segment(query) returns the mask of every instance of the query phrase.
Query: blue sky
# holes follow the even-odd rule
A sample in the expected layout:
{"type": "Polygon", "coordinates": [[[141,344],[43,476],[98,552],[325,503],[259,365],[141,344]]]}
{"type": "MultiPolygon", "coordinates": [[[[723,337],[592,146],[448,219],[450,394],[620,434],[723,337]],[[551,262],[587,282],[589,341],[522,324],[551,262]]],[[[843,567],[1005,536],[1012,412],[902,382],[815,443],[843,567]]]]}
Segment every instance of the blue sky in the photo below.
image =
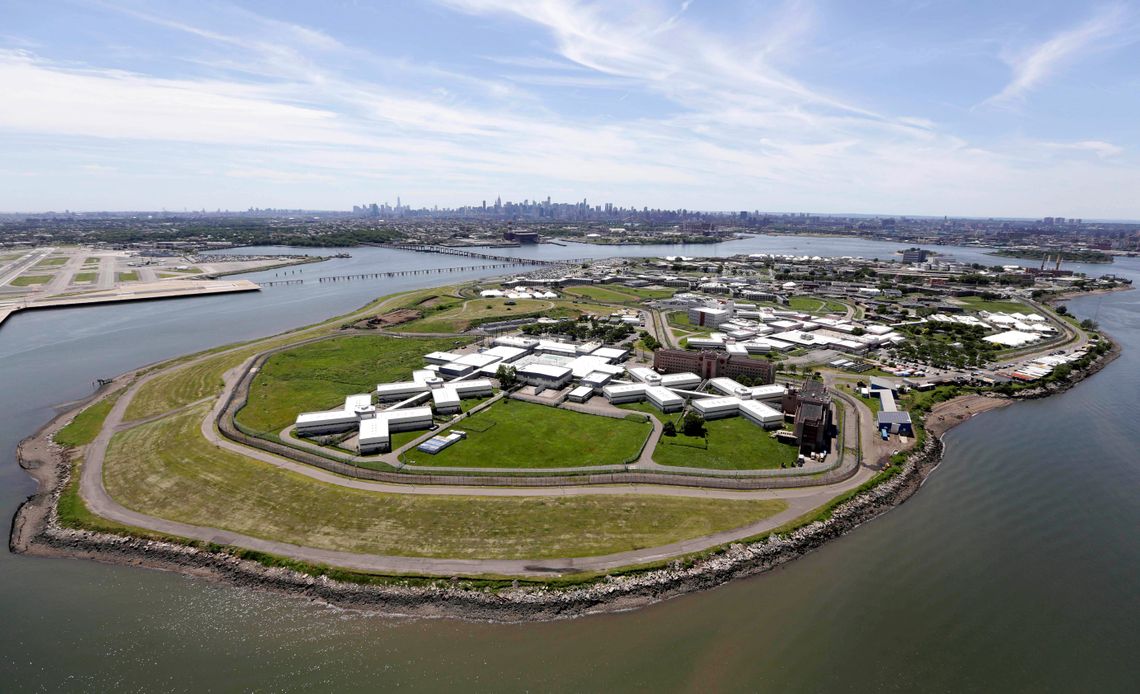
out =
{"type": "Polygon", "coordinates": [[[495,199],[546,198],[669,208],[1140,219],[1140,7],[1136,3],[903,1],[653,1],[499,0],[196,2],[132,2],[128,0],[0,0],[0,211],[281,207],[337,210],[372,201],[451,206],[495,199]]]}

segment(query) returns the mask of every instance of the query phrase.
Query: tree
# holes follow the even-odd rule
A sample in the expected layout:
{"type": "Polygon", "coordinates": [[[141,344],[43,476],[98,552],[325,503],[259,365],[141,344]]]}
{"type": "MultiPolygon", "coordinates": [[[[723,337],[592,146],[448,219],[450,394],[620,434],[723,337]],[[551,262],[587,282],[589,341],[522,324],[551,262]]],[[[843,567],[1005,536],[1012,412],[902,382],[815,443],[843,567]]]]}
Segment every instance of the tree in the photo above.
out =
{"type": "Polygon", "coordinates": [[[513,367],[505,364],[501,364],[496,371],[496,378],[499,382],[502,389],[507,390],[514,386],[517,382],[517,370],[513,367]]]}
{"type": "Polygon", "coordinates": [[[688,411],[684,416],[682,420],[682,431],[686,436],[697,437],[702,436],[705,432],[705,420],[700,415],[692,411],[688,411]]]}
{"type": "Polygon", "coordinates": [[[664,423],[662,432],[664,436],[675,437],[676,435],[676,427],[673,421],[669,420],[664,423]]]}
{"type": "Polygon", "coordinates": [[[1096,330],[1098,326],[1096,322],[1091,319],[1085,319],[1080,322],[1080,327],[1086,330],[1096,330]]]}
{"type": "Polygon", "coordinates": [[[1056,312],[1060,315],[1066,315],[1068,314],[1068,310],[1066,306],[1063,305],[1056,308],[1056,312]]]}

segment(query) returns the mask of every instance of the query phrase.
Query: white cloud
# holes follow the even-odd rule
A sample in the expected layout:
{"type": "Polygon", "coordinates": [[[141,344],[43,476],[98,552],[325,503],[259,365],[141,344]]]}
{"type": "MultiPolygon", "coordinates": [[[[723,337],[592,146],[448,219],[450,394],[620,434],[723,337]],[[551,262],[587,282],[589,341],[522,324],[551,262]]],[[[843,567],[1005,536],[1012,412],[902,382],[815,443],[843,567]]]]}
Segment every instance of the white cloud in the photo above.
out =
{"type": "Polygon", "coordinates": [[[1060,32],[1046,41],[1007,58],[1012,74],[1011,79],[1000,92],[987,99],[985,103],[1000,105],[1018,101],[1040,86],[1056,73],[1074,61],[1083,53],[1097,48],[1104,39],[1136,29],[1129,26],[1129,18],[1124,6],[1114,5],[1106,8],[1076,27],[1060,32]]]}

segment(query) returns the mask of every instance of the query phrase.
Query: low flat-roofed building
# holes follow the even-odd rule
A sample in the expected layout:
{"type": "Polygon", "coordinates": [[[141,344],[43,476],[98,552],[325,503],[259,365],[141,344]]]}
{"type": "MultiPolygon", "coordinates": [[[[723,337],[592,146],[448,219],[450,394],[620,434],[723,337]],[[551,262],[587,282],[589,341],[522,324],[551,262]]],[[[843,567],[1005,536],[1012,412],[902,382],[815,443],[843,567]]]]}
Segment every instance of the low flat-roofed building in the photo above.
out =
{"type": "Polygon", "coordinates": [[[629,350],[625,348],[615,347],[602,347],[590,352],[590,356],[605,358],[612,362],[616,362],[621,361],[627,358],[629,354],[629,350]]]}
{"type": "Polygon", "coordinates": [[[602,371],[595,371],[581,379],[581,386],[588,387],[595,391],[599,391],[613,380],[613,375],[602,371]]]}
{"type": "Polygon", "coordinates": [[[746,348],[742,344],[736,343],[730,343],[725,345],[725,349],[728,354],[733,355],[747,356],[748,352],[746,348]]]}
{"type": "Polygon", "coordinates": [[[725,344],[723,340],[711,336],[706,338],[702,337],[695,337],[687,338],[686,342],[687,346],[696,349],[711,349],[724,348],[725,344]]]}
{"type": "Polygon", "coordinates": [[[369,455],[388,451],[390,447],[390,435],[387,418],[372,418],[359,421],[358,429],[358,438],[357,442],[358,450],[361,455],[369,455]]]}
{"type": "Polygon", "coordinates": [[[627,369],[632,378],[639,382],[651,384],[659,384],[662,376],[652,369],[647,367],[635,367],[627,369]]]}
{"type": "Polygon", "coordinates": [[[297,416],[294,427],[294,432],[299,435],[316,435],[348,431],[355,427],[360,418],[354,411],[340,410],[302,413],[297,416]]]}
{"type": "Polygon", "coordinates": [[[774,428],[778,428],[782,423],[784,419],[783,412],[756,400],[745,400],[740,402],[739,409],[740,415],[761,426],[767,429],[774,428]]]}
{"type": "Polygon", "coordinates": [[[748,397],[753,400],[764,401],[781,401],[786,392],[786,387],[778,384],[767,385],[754,387],[749,389],[748,397]]]}
{"type": "Polygon", "coordinates": [[[709,385],[712,389],[723,395],[743,398],[749,393],[751,389],[730,378],[724,377],[710,378],[709,385]]]}
{"type": "Polygon", "coordinates": [[[400,400],[407,398],[420,393],[424,393],[430,390],[431,386],[423,382],[399,382],[395,383],[378,384],[375,394],[378,400],[382,402],[400,400]]]}
{"type": "Polygon", "coordinates": [[[594,389],[587,385],[582,385],[573,389],[568,395],[568,399],[572,402],[583,403],[589,400],[594,394],[594,389]]]}
{"type": "Polygon", "coordinates": [[[424,360],[428,363],[441,365],[455,361],[461,357],[461,354],[448,352],[436,351],[424,355],[424,360]]]}
{"type": "Polygon", "coordinates": [[[491,354],[489,352],[472,353],[461,356],[452,363],[454,363],[472,366],[476,370],[496,363],[500,361],[499,357],[491,354]]]}
{"type": "Polygon", "coordinates": [[[711,398],[695,399],[692,402],[693,409],[705,419],[708,420],[735,416],[739,414],[739,406],[742,401],[738,398],[734,397],[715,397],[711,398]]]}
{"type": "Polygon", "coordinates": [[[469,379],[471,380],[456,381],[448,384],[447,387],[453,389],[461,399],[490,396],[493,392],[493,383],[488,379],[469,379]]]}
{"type": "Polygon", "coordinates": [[[482,354],[494,357],[498,360],[507,363],[512,362],[530,352],[517,347],[503,346],[501,345],[485,350],[482,354]]]}
{"type": "Polygon", "coordinates": [[[600,368],[609,365],[609,360],[603,357],[598,357],[591,354],[577,357],[565,365],[571,369],[574,378],[580,379],[596,371],[600,368]]]}
{"type": "Polygon", "coordinates": [[[387,420],[390,432],[396,432],[430,428],[433,423],[433,415],[431,407],[424,406],[385,411],[377,414],[377,418],[383,418],[387,420]]]}
{"type": "Polygon", "coordinates": [[[578,356],[578,350],[576,345],[568,343],[550,340],[540,340],[535,348],[536,352],[548,354],[553,354],[574,357],[578,356]]]}
{"type": "Polygon", "coordinates": [[[460,397],[457,391],[451,385],[431,390],[433,408],[437,414],[453,414],[460,411],[461,407],[460,402],[460,397]]]}
{"type": "Polygon", "coordinates": [[[909,413],[904,411],[880,411],[877,415],[877,423],[880,430],[885,429],[890,433],[908,436],[913,435],[913,427],[911,418],[909,413]]]}
{"type": "Polygon", "coordinates": [[[446,378],[451,379],[457,378],[472,373],[476,369],[473,365],[456,362],[452,362],[440,366],[439,371],[440,375],[446,378]]]}
{"type": "Polygon", "coordinates": [[[369,415],[375,412],[376,408],[372,403],[372,398],[371,394],[357,394],[346,397],[343,409],[347,412],[353,412],[359,415],[369,415]]]}
{"type": "Polygon", "coordinates": [[[573,377],[573,372],[570,368],[538,363],[532,363],[519,368],[516,373],[519,380],[528,385],[553,388],[561,388],[566,386],[573,377]]]}
{"type": "Polygon", "coordinates": [[[684,405],[684,399],[667,388],[660,386],[647,386],[644,392],[648,401],[663,412],[674,412],[683,409],[684,405]]]}
{"type": "Polygon", "coordinates": [[[516,336],[502,336],[494,338],[493,343],[496,346],[504,346],[522,349],[527,353],[533,352],[539,341],[535,339],[516,336]]]}
{"type": "Polygon", "coordinates": [[[670,388],[685,389],[691,389],[699,386],[702,380],[699,376],[690,372],[682,372],[680,373],[666,374],[660,376],[660,385],[670,388]]]}
{"type": "Polygon", "coordinates": [[[647,386],[641,382],[634,384],[614,384],[608,385],[603,388],[603,395],[613,404],[619,404],[639,401],[645,398],[647,386]]]}

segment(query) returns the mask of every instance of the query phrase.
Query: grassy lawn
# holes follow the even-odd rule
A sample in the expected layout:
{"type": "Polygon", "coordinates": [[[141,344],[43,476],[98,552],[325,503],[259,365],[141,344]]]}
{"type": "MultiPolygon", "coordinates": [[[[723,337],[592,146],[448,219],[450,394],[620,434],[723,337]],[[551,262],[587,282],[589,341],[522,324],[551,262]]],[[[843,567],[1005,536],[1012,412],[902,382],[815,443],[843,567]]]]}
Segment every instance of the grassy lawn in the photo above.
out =
{"type": "Polygon", "coordinates": [[[837,313],[846,313],[847,307],[842,303],[831,299],[803,296],[795,296],[789,298],[788,307],[793,310],[816,314],[837,313]]]}
{"type": "Polygon", "coordinates": [[[276,433],[294,422],[300,412],[330,409],[341,406],[346,395],[371,392],[378,383],[410,380],[412,370],[423,366],[423,355],[429,352],[452,349],[456,341],[450,338],[398,339],[389,337],[365,335],[335,338],[293,348],[274,355],[265,363],[254,379],[247,404],[237,415],[237,421],[248,428],[265,433],[276,433]]]}
{"type": "Polygon", "coordinates": [[[663,422],[668,420],[677,418],[677,413],[664,413],[647,401],[627,403],[617,405],[617,408],[649,414],[659,419],[663,422]]]}
{"type": "Polygon", "coordinates": [[[104,398],[92,404],[83,410],[69,423],[54,434],[54,442],[67,447],[76,447],[89,444],[96,438],[106,418],[123,391],[119,391],[110,397],[104,398]]]}
{"type": "Polygon", "coordinates": [[[139,281],[139,276],[138,272],[134,271],[129,271],[127,272],[123,272],[117,273],[117,281],[122,282],[139,281]]]}
{"type": "Polygon", "coordinates": [[[662,436],[654,453],[654,461],[662,465],[732,470],[772,469],[793,463],[797,457],[798,451],[795,446],[782,443],[770,437],[770,432],[739,416],[706,422],[707,438],[686,436],[680,433],[674,437],[662,436]]]}
{"type": "Polygon", "coordinates": [[[653,300],[673,297],[678,290],[675,288],[640,288],[621,286],[620,291],[626,293],[632,294],[642,299],[649,300],[653,300]]]}
{"type": "Polygon", "coordinates": [[[403,458],[410,464],[445,467],[548,468],[620,464],[637,454],[651,430],[647,423],[586,414],[516,400],[500,402],[456,424],[453,428],[468,432],[468,438],[434,455],[410,450],[403,458]]]}
{"type": "Polygon", "coordinates": [[[68,257],[51,257],[40,261],[33,267],[38,268],[56,268],[68,263],[68,257]]]}
{"type": "Polygon", "coordinates": [[[192,524],[220,528],[272,540],[341,551],[410,556],[523,559],[586,556],[639,549],[697,537],[762,520],[787,508],[780,500],[720,500],[676,497],[595,495],[552,497],[482,497],[398,495],[375,493],[325,483],[211,446],[199,436],[198,423],[207,410],[205,406],[117,434],[112,443],[105,463],[104,480],[111,497],[135,511],[192,524]]]}
{"type": "Polygon", "coordinates": [[[72,279],[72,283],[88,283],[96,281],[98,274],[97,272],[81,272],[74,275],[72,279]]]}
{"type": "Polygon", "coordinates": [[[963,304],[967,310],[1009,313],[1031,313],[1036,311],[1020,301],[992,300],[986,300],[980,297],[974,296],[969,297],[957,297],[957,302],[963,304]]]}
{"type": "Polygon", "coordinates": [[[473,321],[497,318],[507,320],[517,316],[540,311],[550,311],[550,317],[560,317],[555,310],[558,306],[554,301],[521,299],[515,300],[496,298],[487,299],[479,298],[453,304],[449,302],[445,310],[426,313],[423,318],[396,327],[395,329],[404,332],[433,333],[462,332],[468,329],[473,321]]]}
{"type": "Polygon", "coordinates": [[[38,285],[49,283],[54,277],[50,275],[22,275],[12,280],[9,285],[18,287],[38,285]]]}
{"type": "Polygon", "coordinates": [[[640,297],[634,295],[624,287],[616,288],[588,285],[569,286],[565,291],[566,294],[585,297],[596,301],[614,303],[635,303],[640,301],[640,297]]]}
{"type": "Polygon", "coordinates": [[[96,257],[86,257],[84,261],[85,265],[93,264],[94,265],[98,265],[101,261],[100,257],[96,257]]]}

